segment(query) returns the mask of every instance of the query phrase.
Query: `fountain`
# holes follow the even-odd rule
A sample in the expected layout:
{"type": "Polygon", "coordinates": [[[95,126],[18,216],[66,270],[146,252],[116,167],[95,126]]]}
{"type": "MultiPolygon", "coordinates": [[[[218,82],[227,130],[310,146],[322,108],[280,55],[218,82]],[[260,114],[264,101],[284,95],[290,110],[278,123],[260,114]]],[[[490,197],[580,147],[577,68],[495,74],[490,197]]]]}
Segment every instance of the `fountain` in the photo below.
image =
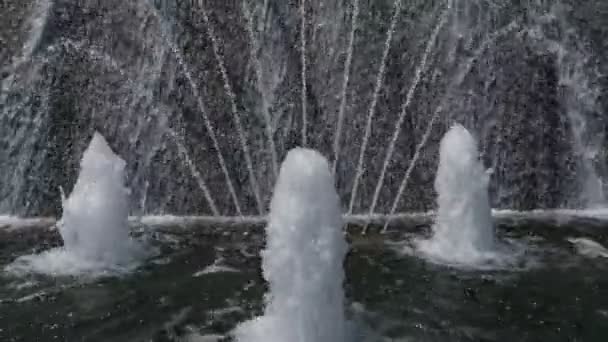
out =
{"type": "Polygon", "coordinates": [[[63,247],[21,257],[5,268],[11,275],[0,277],[0,303],[7,314],[0,316],[0,340],[38,340],[47,335],[60,340],[217,340],[297,342],[353,342],[352,323],[371,326],[379,340],[510,340],[521,331],[533,340],[584,339],[601,329],[608,314],[600,287],[605,281],[606,238],[592,230],[604,225],[608,192],[608,128],[604,114],[608,109],[608,59],[605,50],[606,18],[602,0],[488,1],[482,0],[390,1],[151,1],[92,1],[8,0],[0,13],[0,260],[11,262],[18,254],[38,252],[50,234],[37,231],[54,225],[63,239],[63,247]],[[140,276],[84,284],[71,278],[30,277],[31,273],[86,276],[129,271],[148,253],[129,237],[128,214],[155,231],[164,254],[140,276]],[[435,219],[431,239],[416,238],[410,251],[459,270],[425,266],[425,261],[385,253],[386,246],[403,246],[392,240],[403,236],[411,247],[410,229],[435,219]],[[343,269],[347,247],[341,228],[347,219],[373,233],[356,239],[367,248],[353,248],[343,269]],[[550,264],[544,270],[514,277],[507,272],[466,272],[472,269],[519,269],[533,258],[550,264]],[[268,223],[262,270],[267,283],[258,280],[255,251],[260,251],[259,225],[268,223]],[[223,335],[245,316],[261,303],[266,305],[259,318],[238,325],[231,336],[223,335]],[[111,149],[102,135],[96,134],[80,160],[93,128],[99,128],[116,149],[111,149]],[[200,252],[201,245],[220,252],[212,263],[200,252]],[[579,324],[581,302],[593,313],[579,324]],[[380,225],[392,234],[380,238],[374,231],[380,225]],[[343,291],[344,273],[348,273],[348,304],[343,291]],[[530,245],[524,260],[514,248],[530,245]],[[505,238],[494,229],[510,224],[505,238]],[[60,185],[72,190],[69,197],[59,193],[60,185]],[[193,244],[191,230],[204,241],[193,244]],[[461,122],[445,134],[450,122],[461,122]]]}
{"type": "Polygon", "coordinates": [[[129,203],[129,189],[124,186],[125,161],[114,153],[102,135],[96,132],[82,158],[80,173],[71,195],[67,199],[62,195],[63,216],[57,225],[64,243],[63,247],[44,252],[37,255],[23,256],[8,266],[9,270],[20,272],[27,271],[57,275],[68,275],[113,270],[123,270],[134,265],[134,261],[143,255],[143,248],[130,238],[128,225],[129,203]]]}
{"type": "Polygon", "coordinates": [[[347,248],[343,233],[339,198],[334,188],[334,180],[327,160],[317,152],[309,149],[298,148],[290,151],[282,165],[272,199],[268,225],[266,249],[262,252],[264,277],[270,285],[264,316],[240,325],[235,332],[236,340],[243,342],[270,341],[319,342],[337,342],[345,340],[346,326],[344,315],[342,283],[344,279],[342,264],[347,248]]]}
{"type": "Polygon", "coordinates": [[[486,170],[479,158],[477,143],[471,134],[461,125],[454,125],[444,136],[440,144],[440,159],[435,184],[435,189],[438,195],[438,209],[434,227],[434,234],[431,240],[418,241],[418,247],[421,252],[430,256],[450,263],[465,264],[476,264],[494,256],[495,240],[491,209],[488,197],[488,187],[491,170],[486,170]]]}

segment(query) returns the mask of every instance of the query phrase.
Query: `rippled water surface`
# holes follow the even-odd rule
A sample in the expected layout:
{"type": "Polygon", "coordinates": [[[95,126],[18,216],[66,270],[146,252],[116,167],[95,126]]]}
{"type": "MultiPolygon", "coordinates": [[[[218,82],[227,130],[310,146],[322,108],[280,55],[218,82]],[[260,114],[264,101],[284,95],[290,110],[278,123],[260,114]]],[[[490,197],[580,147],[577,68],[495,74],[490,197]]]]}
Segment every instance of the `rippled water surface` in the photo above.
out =
{"type": "MultiPolygon", "coordinates": [[[[366,341],[605,341],[608,334],[608,260],[589,241],[607,245],[601,228],[594,228],[591,234],[583,233],[585,229],[559,229],[547,226],[517,226],[500,229],[500,239],[523,246],[525,253],[518,264],[507,270],[474,270],[450,267],[425,260],[409,249],[411,240],[429,233],[424,227],[413,233],[351,238],[351,250],[345,262],[347,281],[345,285],[349,315],[366,341]]],[[[161,253],[129,275],[88,278],[54,278],[31,275],[14,276],[4,272],[0,278],[0,341],[210,341],[226,339],[236,324],[261,313],[266,288],[261,276],[258,252],[262,243],[261,233],[244,234],[230,235],[156,235],[161,253]]],[[[0,261],[4,267],[17,257],[59,244],[58,238],[52,233],[23,229],[18,233],[3,233],[0,239],[0,261]]]]}

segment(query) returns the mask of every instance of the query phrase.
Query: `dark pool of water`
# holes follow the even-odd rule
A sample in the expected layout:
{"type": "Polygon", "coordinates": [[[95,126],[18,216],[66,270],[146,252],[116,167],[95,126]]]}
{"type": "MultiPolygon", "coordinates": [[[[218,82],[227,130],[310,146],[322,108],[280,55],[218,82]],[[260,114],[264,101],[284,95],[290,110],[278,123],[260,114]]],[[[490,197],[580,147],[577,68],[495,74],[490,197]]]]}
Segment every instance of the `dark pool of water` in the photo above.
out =
{"type": "MultiPolygon", "coordinates": [[[[488,271],[461,270],[431,263],[412,255],[398,253],[395,246],[379,238],[355,238],[345,264],[347,279],[345,286],[349,315],[371,340],[406,341],[608,341],[608,259],[583,256],[565,239],[578,233],[531,227],[501,230],[501,237],[527,244],[526,261],[516,269],[488,271]],[[529,232],[543,232],[539,236],[529,232]]],[[[162,253],[130,275],[95,279],[53,278],[42,276],[15,277],[5,273],[0,276],[0,341],[197,341],[197,335],[226,335],[235,325],[260,313],[266,288],[260,274],[259,243],[250,241],[208,240],[204,237],[187,236],[171,243],[166,240],[159,244],[162,253]],[[201,272],[219,258],[225,259],[219,264],[239,271],[201,272]]],[[[54,246],[59,241],[51,235],[29,233],[2,237],[0,261],[4,266],[18,255],[30,253],[37,246],[54,246]]],[[[603,244],[607,241],[599,234],[592,239],[603,244]]]]}

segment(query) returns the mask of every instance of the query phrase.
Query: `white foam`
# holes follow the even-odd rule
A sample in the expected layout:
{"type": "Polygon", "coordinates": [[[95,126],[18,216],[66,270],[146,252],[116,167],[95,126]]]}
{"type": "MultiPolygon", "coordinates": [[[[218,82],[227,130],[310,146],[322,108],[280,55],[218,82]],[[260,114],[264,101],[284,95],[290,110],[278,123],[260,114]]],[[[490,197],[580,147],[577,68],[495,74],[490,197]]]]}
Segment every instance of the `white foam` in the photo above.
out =
{"type": "Polygon", "coordinates": [[[289,152],[281,168],[278,180],[274,191],[267,230],[267,248],[262,252],[264,277],[269,283],[266,308],[263,316],[241,324],[234,332],[237,341],[246,342],[340,342],[346,339],[346,322],[344,316],[344,299],[342,285],[344,278],[342,263],[348,248],[342,230],[342,221],[339,198],[334,187],[334,180],[326,159],[318,153],[312,150],[298,148],[289,152]]]}
{"type": "Polygon", "coordinates": [[[53,218],[36,217],[30,218],[24,218],[16,216],[6,215],[0,215],[0,228],[6,227],[9,231],[16,229],[32,227],[49,227],[55,224],[56,220],[53,218]]]}
{"type": "Polygon", "coordinates": [[[135,262],[118,264],[114,264],[98,260],[81,258],[78,254],[73,253],[61,247],[45,251],[39,254],[22,256],[18,258],[12,263],[5,267],[5,272],[19,276],[23,276],[29,274],[42,274],[55,277],[66,276],[78,276],[94,278],[107,275],[118,275],[128,273],[135,269],[139,265],[135,262]]]}
{"type": "Polygon", "coordinates": [[[566,221],[584,218],[585,219],[593,219],[601,221],[605,221],[608,220],[608,208],[595,208],[593,209],[538,209],[527,211],[520,211],[504,209],[502,210],[493,210],[493,217],[499,219],[503,218],[514,219],[518,218],[527,219],[536,219],[540,221],[546,220],[547,221],[566,221]]]}
{"type": "Polygon", "coordinates": [[[132,221],[136,221],[150,227],[177,226],[190,226],[210,224],[240,224],[244,223],[249,224],[257,224],[266,222],[266,216],[186,216],[164,215],[150,215],[148,216],[144,216],[136,220],[136,218],[131,218],[132,221]]]}
{"type": "MultiPolygon", "coordinates": [[[[131,225],[141,224],[154,228],[177,226],[194,229],[198,225],[221,224],[262,224],[267,222],[267,216],[211,216],[189,215],[182,216],[176,215],[148,215],[128,217],[131,225]]],[[[538,209],[526,211],[521,211],[505,209],[492,209],[492,217],[496,220],[515,220],[519,219],[550,223],[555,221],[564,222],[580,219],[590,219],[599,222],[608,222],[608,208],[599,208],[595,209],[538,209]]],[[[346,214],[342,216],[345,222],[357,224],[364,224],[368,222],[379,222],[404,220],[423,223],[433,219],[436,215],[436,211],[428,211],[424,212],[415,212],[397,213],[392,215],[376,213],[372,214],[346,214]]],[[[45,229],[52,227],[56,222],[55,218],[36,217],[26,218],[8,215],[0,215],[0,228],[8,231],[17,230],[23,228],[34,227],[45,229]]]]}
{"type": "Polygon", "coordinates": [[[569,238],[566,240],[574,245],[578,253],[584,256],[590,257],[591,258],[595,258],[599,257],[608,258],[608,249],[607,249],[599,243],[591,239],[585,238],[569,238]]]}

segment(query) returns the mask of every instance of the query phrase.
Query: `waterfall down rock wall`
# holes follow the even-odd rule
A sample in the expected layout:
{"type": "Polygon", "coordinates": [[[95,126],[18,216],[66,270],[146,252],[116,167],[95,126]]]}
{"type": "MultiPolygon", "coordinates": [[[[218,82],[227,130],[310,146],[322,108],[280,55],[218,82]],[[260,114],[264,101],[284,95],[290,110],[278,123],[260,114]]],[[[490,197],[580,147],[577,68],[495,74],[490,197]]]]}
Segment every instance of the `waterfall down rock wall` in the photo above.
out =
{"type": "Polygon", "coordinates": [[[304,144],[320,151],[333,162],[336,132],[341,131],[335,181],[344,207],[360,213],[389,211],[406,174],[410,178],[395,207],[398,212],[433,209],[434,203],[433,179],[438,159],[439,139],[454,122],[461,122],[478,140],[485,166],[495,169],[490,185],[492,206],[500,208],[527,209],[602,205],[607,164],[605,114],[608,110],[606,43],[608,7],[603,1],[552,0],[497,4],[478,0],[304,2],[304,23],[301,2],[267,1],[181,1],[7,0],[0,7],[0,213],[27,215],[60,215],[59,185],[69,192],[76,181],[78,162],[95,129],[105,136],[112,148],[126,161],[132,213],[255,215],[267,210],[278,167],[289,149],[304,144]],[[349,46],[353,22],[355,26],[352,50],[349,46]],[[355,180],[359,179],[356,194],[351,201],[355,180]],[[415,166],[406,172],[418,150],[415,166]],[[341,106],[344,118],[339,129],[341,106]]]}

